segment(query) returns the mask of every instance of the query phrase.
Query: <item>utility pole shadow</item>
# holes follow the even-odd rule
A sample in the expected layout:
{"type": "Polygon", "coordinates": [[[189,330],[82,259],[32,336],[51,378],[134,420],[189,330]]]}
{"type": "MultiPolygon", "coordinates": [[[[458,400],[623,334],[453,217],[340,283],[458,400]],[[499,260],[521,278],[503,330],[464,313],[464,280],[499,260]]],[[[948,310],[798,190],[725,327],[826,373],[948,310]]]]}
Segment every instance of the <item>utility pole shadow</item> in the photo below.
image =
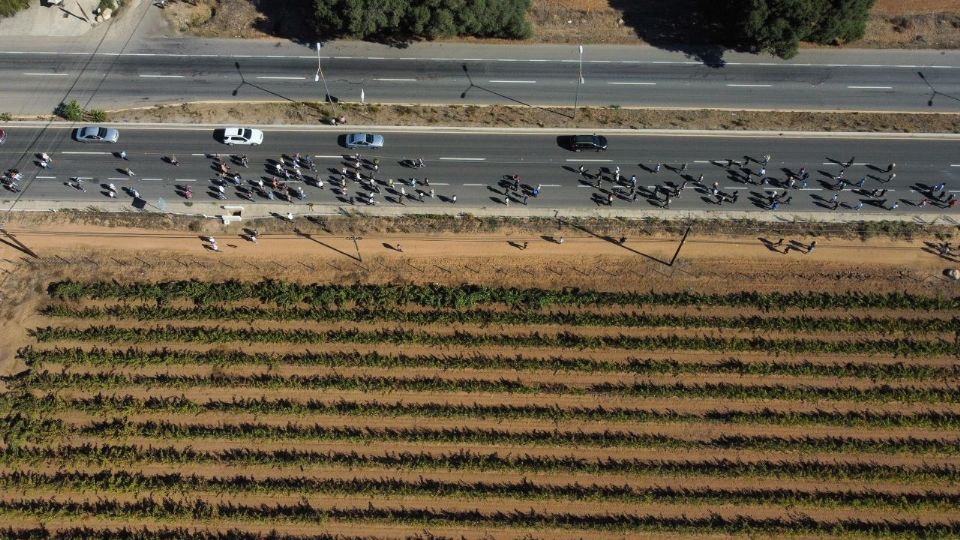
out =
{"type": "MultiPolygon", "coordinates": [[[[568,224],[568,226],[594,237],[606,241],[630,252],[666,266],[671,266],[672,262],[665,261],[653,256],[636,250],[607,235],[601,235],[579,224],[568,224]]],[[[560,223],[565,225],[565,223],[561,218],[560,223]]]]}
{"type": "Polygon", "coordinates": [[[350,254],[314,238],[312,234],[304,232],[299,229],[294,229],[294,232],[299,236],[317,243],[333,251],[350,259],[358,262],[362,262],[362,260],[354,255],[350,254]]]}
{"type": "Polygon", "coordinates": [[[488,93],[523,106],[535,108],[561,116],[570,119],[574,118],[574,116],[539,106],[535,106],[531,104],[474,83],[468,69],[467,64],[462,64],[462,68],[468,80],[468,87],[461,93],[460,98],[465,99],[469,91],[474,88],[488,93]]]}
{"type": "Polygon", "coordinates": [[[0,229],[0,233],[7,238],[0,238],[0,242],[25,254],[35,259],[39,259],[40,257],[28,247],[17,239],[15,236],[4,229],[0,229]]]}

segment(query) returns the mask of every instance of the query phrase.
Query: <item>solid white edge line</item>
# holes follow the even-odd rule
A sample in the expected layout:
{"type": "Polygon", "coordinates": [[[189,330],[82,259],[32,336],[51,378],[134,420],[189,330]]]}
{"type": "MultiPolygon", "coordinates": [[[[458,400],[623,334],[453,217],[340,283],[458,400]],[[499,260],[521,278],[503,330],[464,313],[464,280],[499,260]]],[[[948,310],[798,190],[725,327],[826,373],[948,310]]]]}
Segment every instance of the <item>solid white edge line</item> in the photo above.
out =
{"type": "Polygon", "coordinates": [[[488,80],[487,83],[498,83],[519,84],[535,84],[537,81],[527,80],[488,80]]]}
{"type": "Polygon", "coordinates": [[[645,85],[650,86],[658,84],[653,82],[620,82],[608,81],[608,85],[645,85]]]}
{"type": "Polygon", "coordinates": [[[487,158],[482,158],[460,157],[439,157],[438,160],[451,161],[486,161],[487,158]]]}
{"type": "Polygon", "coordinates": [[[307,78],[296,76],[257,76],[256,79],[279,80],[304,80],[307,78]]]}
{"type": "Polygon", "coordinates": [[[848,89],[870,89],[881,90],[892,89],[892,87],[890,86],[847,86],[848,89]]]}
{"type": "Polygon", "coordinates": [[[51,73],[29,72],[24,72],[23,75],[26,76],[67,76],[70,74],[66,73],[51,73]]]}
{"type": "Polygon", "coordinates": [[[614,160],[608,159],[566,159],[566,162],[611,162],[614,160]]]}
{"type": "Polygon", "coordinates": [[[37,176],[36,179],[55,179],[58,177],[54,176],[37,176]]]}
{"type": "Polygon", "coordinates": [[[770,84],[728,84],[725,86],[730,87],[772,87],[772,85],[770,84]]]}
{"type": "Polygon", "coordinates": [[[140,74],[139,77],[142,78],[186,78],[182,75],[172,75],[150,74],[140,74]]]}
{"type": "Polygon", "coordinates": [[[94,151],[61,151],[60,154],[77,155],[109,155],[113,152],[94,151]]]}
{"type": "Polygon", "coordinates": [[[476,187],[480,186],[484,186],[486,184],[477,184],[472,183],[468,184],[463,184],[463,186],[476,187]]]}
{"type": "Polygon", "coordinates": [[[415,82],[418,80],[414,78],[376,78],[372,80],[378,81],[391,82],[415,82]]]}

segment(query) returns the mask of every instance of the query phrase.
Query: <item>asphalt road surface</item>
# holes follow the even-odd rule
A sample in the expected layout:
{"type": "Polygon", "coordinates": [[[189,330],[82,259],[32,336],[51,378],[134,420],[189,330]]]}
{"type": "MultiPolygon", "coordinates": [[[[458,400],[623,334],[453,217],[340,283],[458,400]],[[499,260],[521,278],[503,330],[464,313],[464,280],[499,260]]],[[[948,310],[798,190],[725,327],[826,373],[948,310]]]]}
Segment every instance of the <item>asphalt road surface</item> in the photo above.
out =
{"type": "MultiPolygon", "coordinates": [[[[363,152],[363,178],[376,177],[380,193],[375,196],[377,206],[405,206],[416,212],[453,205],[464,210],[526,204],[531,208],[563,209],[619,208],[652,209],[666,206],[667,192],[686,184],[678,196],[671,197],[671,210],[814,211],[853,214],[857,212],[943,213],[949,196],[960,197],[960,161],[955,140],[879,139],[624,135],[610,134],[608,152],[572,152],[560,146],[561,135],[435,132],[410,133],[386,131],[384,150],[363,152]],[[796,175],[803,166],[810,175],[806,186],[785,187],[790,174],[796,175]],[[715,181],[722,192],[738,201],[718,204],[712,190],[715,181]],[[760,186],[758,177],[765,154],[772,156],[765,168],[768,184],[760,186]],[[421,156],[427,164],[422,170],[405,166],[403,161],[421,156]],[[946,184],[938,202],[929,189],[942,182],[946,184]],[[838,188],[836,178],[852,158],[843,176],[850,183],[838,188]],[[512,175],[520,175],[521,190],[510,189],[512,175]],[[772,209],[770,192],[780,193],[782,202],[772,209]],[[631,196],[631,176],[637,175],[636,201],[631,196]],[[379,171],[373,173],[370,159],[379,158],[379,171]],[[887,170],[890,162],[896,162],[892,181],[887,170]],[[886,189],[884,196],[870,196],[874,189],[886,189]],[[619,166],[621,178],[618,184],[612,177],[619,166]],[[587,176],[579,174],[581,164],[587,169],[587,176]],[[598,188],[597,174],[605,169],[598,188]],[[852,186],[864,178],[862,189],[852,186]],[[703,174],[704,185],[695,182],[703,174]]],[[[289,188],[303,187],[305,200],[293,199],[293,207],[309,203],[349,206],[352,197],[371,191],[350,179],[346,196],[332,189],[353,152],[340,145],[344,132],[271,129],[260,147],[227,147],[217,143],[210,128],[138,128],[121,126],[119,144],[83,144],[71,140],[69,128],[9,128],[7,143],[0,147],[0,169],[20,169],[22,193],[3,191],[5,205],[16,199],[39,201],[107,201],[107,184],[114,183],[119,199],[134,202],[133,191],[152,206],[164,201],[183,201],[182,188],[191,188],[194,201],[216,201],[219,180],[212,154],[247,154],[249,168],[231,162],[231,171],[240,174],[242,187],[225,184],[226,203],[272,202],[251,188],[261,179],[269,184],[281,155],[292,172],[289,157],[298,152],[315,160],[316,172],[307,170],[304,181],[288,180],[289,188]],[[45,151],[54,159],[50,168],[40,168],[36,156],[45,151]],[[175,155],[180,165],[169,164],[167,157],[175,155]],[[127,161],[115,154],[125,150],[127,161]],[[129,166],[135,176],[124,173],[129,166]],[[84,179],[78,186],[72,178],[84,179]]]]}
{"type": "Polygon", "coordinates": [[[323,100],[327,93],[341,101],[360,102],[361,89],[368,103],[502,104],[539,106],[606,105],[660,107],[960,112],[960,54],[950,51],[806,51],[791,61],[729,53],[723,65],[708,65],[680,54],[639,47],[586,47],[581,66],[577,47],[453,46],[423,46],[399,49],[363,44],[331,44],[320,49],[324,77],[316,83],[318,61],[315,52],[304,46],[205,40],[145,41],[133,49],[114,52],[58,49],[54,46],[20,49],[8,42],[0,42],[0,101],[3,111],[16,114],[50,113],[62,101],[74,99],[94,109],[202,100],[323,100]]]}

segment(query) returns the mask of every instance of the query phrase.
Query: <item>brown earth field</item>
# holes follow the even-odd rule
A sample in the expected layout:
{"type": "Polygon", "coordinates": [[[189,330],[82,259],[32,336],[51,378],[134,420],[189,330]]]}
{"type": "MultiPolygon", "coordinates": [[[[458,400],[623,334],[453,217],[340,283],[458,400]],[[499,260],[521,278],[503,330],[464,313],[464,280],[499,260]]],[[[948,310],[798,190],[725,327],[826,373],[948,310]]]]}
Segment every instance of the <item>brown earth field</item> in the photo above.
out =
{"type": "Polygon", "coordinates": [[[334,217],[221,224],[211,219],[71,213],[11,214],[0,234],[0,521],[23,538],[45,534],[102,539],[121,527],[146,527],[145,538],[179,527],[211,540],[230,529],[235,538],[417,538],[557,538],[956,537],[960,531],[960,283],[947,275],[960,261],[935,254],[937,242],[957,242],[955,226],[810,226],[719,223],[686,225],[618,220],[584,221],[334,217]],[[176,281],[183,291],[226,280],[260,283],[244,290],[154,294],[153,284],[176,281]],[[233,308],[298,309],[299,316],[228,318],[233,308]],[[629,324],[616,317],[640,314],[684,316],[662,324],[629,324]],[[291,292],[292,285],[327,285],[325,301],[291,292]],[[794,245],[787,253],[770,249],[760,240],[772,236],[794,245]],[[577,314],[577,324],[543,323],[551,314],[577,314]],[[125,307],[146,314],[105,316],[99,311],[125,307]],[[241,237],[244,226],[259,230],[256,244],[241,237]],[[189,313],[182,321],[162,310],[169,306],[189,313]],[[216,236],[220,252],[205,246],[216,236]],[[450,322],[469,311],[471,321],[450,322]]]}

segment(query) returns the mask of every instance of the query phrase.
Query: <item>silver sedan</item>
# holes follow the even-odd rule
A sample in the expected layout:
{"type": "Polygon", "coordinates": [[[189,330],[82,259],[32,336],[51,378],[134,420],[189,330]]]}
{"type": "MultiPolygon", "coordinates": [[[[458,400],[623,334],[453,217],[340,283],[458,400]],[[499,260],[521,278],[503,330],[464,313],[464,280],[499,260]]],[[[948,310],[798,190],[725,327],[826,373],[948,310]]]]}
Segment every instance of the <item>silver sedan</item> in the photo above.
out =
{"type": "Polygon", "coordinates": [[[117,129],[92,126],[75,129],[74,136],[75,140],[82,142],[93,142],[116,143],[119,138],[119,132],[117,129]]]}
{"type": "Polygon", "coordinates": [[[345,145],[349,148],[363,148],[378,149],[382,148],[384,144],[384,140],[383,136],[379,134],[359,133],[346,135],[345,145]]]}

